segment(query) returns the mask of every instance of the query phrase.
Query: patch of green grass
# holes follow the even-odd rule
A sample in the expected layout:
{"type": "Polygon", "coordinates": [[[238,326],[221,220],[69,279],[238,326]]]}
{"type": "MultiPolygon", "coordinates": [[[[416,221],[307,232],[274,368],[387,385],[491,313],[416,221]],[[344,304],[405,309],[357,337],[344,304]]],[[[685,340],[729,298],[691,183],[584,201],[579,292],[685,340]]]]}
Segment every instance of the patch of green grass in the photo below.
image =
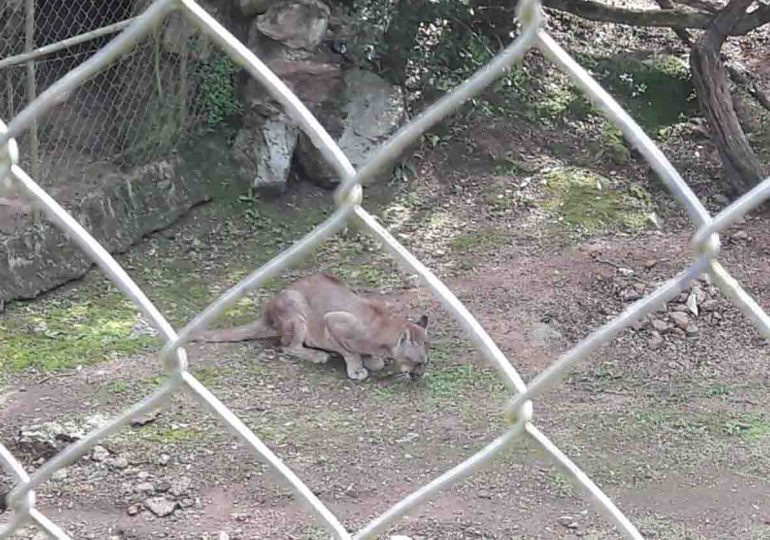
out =
{"type": "Polygon", "coordinates": [[[513,191],[507,184],[495,183],[485,187],[482,195],[482,199],[485,205],[493,212],[505,213],[510,210],[515,206],[516,202],[513,191]]]}
{"type": "Polygon", "coordinates": [[[728,395],[732,392],[729,386],[721,384],[711,386],[708,390],[708,395],[711,397],[716,397],[728,395]]]}
{"type": "Polygon", "coordinates": [[[600,145],[601,143],[600,153],[606,156],[614,162],[621,165],[627,163],[630,158],[630,152],[624,141],[622,131],[610,122],[604,122],[602,126],[600,145]]]}
{"type": "Polygon", "coordinates": [[[233,373],[233,369],[222,367],[202,366],[204,367],[193,368],[192,371],[193,375],[204,385],[209,385],[233,373]]]}
{"type": "Polygon", "coordinates": [[[118,380],[109,382],[106,388],[108,392],[117,395],[126,394],[131,391],[132,386],[129,382],[118,380]]]}
{"type": "Polygon", "coordinates": [[[448,244],[451,249],[458,252],[487,251],[507,245],[510,241],[510,235],[503,231],[490,228],[480,230],[458,235],[451,239],[448,244]]]}
{"type": "Polygon", "coordinates": [[[158,343],[157,339],[146,336],[129,337],[137,320],[136,309],[127,298],[107,285],[103,279],[96,282],[92,281],[75,291],[70,291],[62,297],[45,299],[34,302],[17,303],[11,306],[0,321],[0,370],[12,372],[33,368],[44,371],[54,371],[70,369],[80,365],[89,365],[116,356],[125,356],[141,352],[158,343]]]}
{"type": "Polygon", "coordinates": [[[556,486],[557,493],[561,497],[573,497],[575,493],[573,485],[570,481],[567,476],[560,472],[556,472],[551,479],[556,486]]]}
{"type": "Polygon", "coordinates": [[[470,364],[446,367],[440,370],[435,370],[426,376],[426,384],[432,397],[442,400],[450,399],[457,396],[467,387],[473,385],[476,378],[476,369],[470,364]]]}
{"type": "Polygon", "coordinates": [[[150,424],[136,431],[140,438],[146,441],[155,443],[170,444],[172,445],[198,441],[205,437],[205,431],[188,426],[184,427],[168,426],[170,427],[161,427],[154,424],[150,424]]]}
{"type": "Polygon", "coordinates": [[[540,203],[558,222],[568,227],[588,232],[598,232],[620,227],[630,230],[638,230],[643,228],[647,221],[647,215],[652,205],[649,195],[639,188],[624,188],[614,185],[606,178],[586,169],[574,168],[555,169],[542,177],[544,185],[545,197],[540,203]]]}
{"type": "Polygon", "coordinates": [[[760,441],[770,436],[770,419],[754,414],[745,414],[741,415],[731,414],[724,411],[718,411],[696,414],[668,409],[656,409],[635,411],[632,416],[632,425],[628,424],[629,417],[618,418],[618,425],[629,427],[634,431],[640,427],[686,434],[693,434],[708,435],[715,438],[734,437],[739,437],[747,441],[760,441]]]}
{"type": "Polygon", "coordinates": [[[752,415],[748,414],[729,418],[722,422],[720,427],[723,433],[729,436],[738,436],[749,441],[758,441],[770,438],[770,420],[757,415],[752,415]]]}

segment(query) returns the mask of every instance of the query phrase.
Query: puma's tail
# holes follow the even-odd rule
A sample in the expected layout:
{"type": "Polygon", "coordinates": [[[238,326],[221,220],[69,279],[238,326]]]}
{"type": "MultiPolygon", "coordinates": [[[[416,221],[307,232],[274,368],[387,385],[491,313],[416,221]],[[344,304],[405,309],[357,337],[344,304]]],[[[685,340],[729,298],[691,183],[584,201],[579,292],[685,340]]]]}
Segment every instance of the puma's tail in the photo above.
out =
{"type": "Polygon", "coordinates": [[[265,318],[260,318],[252,323],[230,329],[206,331],[193,338],[192,341],[197,342],[236,342],[270,338],[279,336],[278,332],[269,326],[265,318]]]}

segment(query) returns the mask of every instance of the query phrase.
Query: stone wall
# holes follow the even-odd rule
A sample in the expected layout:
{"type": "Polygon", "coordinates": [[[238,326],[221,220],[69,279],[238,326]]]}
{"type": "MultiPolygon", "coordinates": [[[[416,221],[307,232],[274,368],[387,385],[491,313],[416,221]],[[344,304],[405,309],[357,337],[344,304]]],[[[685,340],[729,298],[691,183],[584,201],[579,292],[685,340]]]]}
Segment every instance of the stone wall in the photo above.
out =
{"type": "MultiPolygon", "coordinates": [[[[111,253],[122,252],[148,234],[166,227],[183,215],[192,207],[209,199],[206,182],[198,175],[184,171],[181,161],[176,159],[143,166],[128,174],[115,173],[106,175],[97,186],[68,186],[69,193],[53,193],[54,197],[62,197],[65,208],[111,253]]],[[[17,215],[17,220],[3,220],[5,230],[0,232],[0,304],[10,300],[31,298],[73,279],[83,277],[93,264],[78,247],[59,229],[45,220],[38,226],[34,226],[29,216],[17,215]]],[[[9,211],[0,206],[0,213],[9,211]]]]}

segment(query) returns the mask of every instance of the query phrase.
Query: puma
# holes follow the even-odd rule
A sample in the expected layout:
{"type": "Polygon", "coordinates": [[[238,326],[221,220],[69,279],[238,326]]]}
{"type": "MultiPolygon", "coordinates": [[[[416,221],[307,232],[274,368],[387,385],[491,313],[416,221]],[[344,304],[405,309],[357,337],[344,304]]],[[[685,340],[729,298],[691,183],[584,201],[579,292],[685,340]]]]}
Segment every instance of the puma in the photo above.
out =
{"type": "Polygon", "coordinates": [[[383,370],[386,356],[394,360],[401,375],[416,379],[422,375],[429,362],[427,333],[428,317],[423,315],[416,324],[393,313],[383,303],[357,295],[339,279],[327,274],[317,273],[299,280],[269,300],[261,318],[250,324],[231,329],[207,331],[195,336],[192,341],[215,342],[234,342],[278,337],[285,351],[297,357],[316,363],[326,363],[330,353],[337,353],[345,359],[348,378],[358,381],[366,379],[371,371],[383,370]]]}

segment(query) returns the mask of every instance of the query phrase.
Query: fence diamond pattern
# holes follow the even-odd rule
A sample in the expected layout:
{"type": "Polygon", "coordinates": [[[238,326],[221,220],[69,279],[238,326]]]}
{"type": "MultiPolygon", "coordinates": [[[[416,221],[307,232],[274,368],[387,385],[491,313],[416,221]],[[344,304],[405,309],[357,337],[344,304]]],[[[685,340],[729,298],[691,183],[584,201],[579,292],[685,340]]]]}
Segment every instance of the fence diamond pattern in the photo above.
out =
{"type": "Polygon", "coordinates": [[[559,382],[569,368],[607,342],[625,328],[673,299],[694,279],[705,273],[745,313],[766,339],[770,339],[770,318],[718,262],[719,246],[718,233],[770,196],[770,177],[712,218],[664,155],[628,115],[543,29],[544,17],[539,0],[521,0],[517,14],[523,32],[491,62],[396,133],[357,172],[330,136],[292,92],[249,50],[202,9],[194,0],[156,0],[125,30],[91,58],[56,82],[6,125],[0,122],[0,180],[10,179],[22,194],[33,201],[82,248],[157,328],[166,342],[159,356],[169,374],[154,393],[50,459],[29,475],[7,448],[0,444],[0,463],[15,483],[6,500],[12,516],[0,531],[0,538],[7,538],[30,521],[53,538],[70,539],[66,532],[36,509],[34,490],[61,468],[73,463],[101,441],[127,425],[132,419],[167,402],[175,392],[187,391],[256,452],[308,507],[322,525],[337,539],[367,539],[391,529],[397,520],[442,489],[473,473],[518,437],[528,437],[557,464],[619,532],[629,538],[642,538],[637,529],[593,482],[535,426],[532,401],[559,382]],[[691,243],[695,260],[682,272],[574,346],[527,385],[486,332],[449,289],[393,237],[362,206],[361,182],[389,163],[431,127],[512,67],[530,48],[539,48],[554,65],[569,75],[573,81],[633,143],[688,212],[698,228],[691,243]],[[351,532],[253,432],[189,372],[184,345],[243,296],[306,255],[350,221],[380,241],[404,265],[418,274],[469,334],[488,362],[495,366],[515,394],[505,410],[510,424],[505,432],[479,452],[397,503],[359,531],[351,532]],[[19,154],[15,138],[75,89],[139,43],[157,25],[173,10],[180,10],[280,102],[290,117],[307,133],[343,181],[335,194],[337,210],[301,240],[228,290],[177,333],[110,254],[18,165],[19,154]]]}

